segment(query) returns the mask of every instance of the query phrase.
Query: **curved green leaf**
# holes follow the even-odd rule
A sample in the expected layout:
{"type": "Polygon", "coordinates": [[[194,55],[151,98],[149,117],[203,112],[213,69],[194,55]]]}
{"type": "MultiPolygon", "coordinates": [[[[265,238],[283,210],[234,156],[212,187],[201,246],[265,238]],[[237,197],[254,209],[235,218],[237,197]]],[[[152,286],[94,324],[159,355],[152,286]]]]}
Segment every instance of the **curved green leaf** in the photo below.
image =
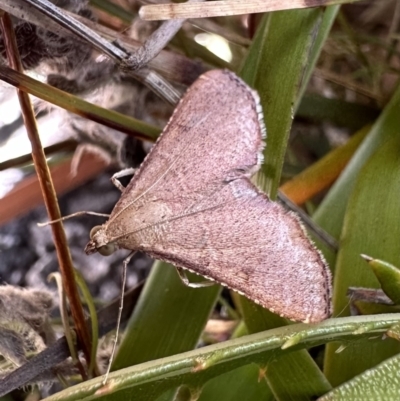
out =
{"type": "MultiPolygon", "coordinates": [[[[369,159],[359,173],[348,203],[341,238],[341,245],[337,259],[334,292],[334,314],[349,315],[349,301],[346,294],[349,287],[379,287],[379,283],[372,271],[368,267],[359,254],[370,254],[394,264],[400,265],[399,241],[400,235],[400,209],[399,205],[400,183],[400,165],[399,161],[400,147],[400,131],[388,138],[369,159]]],[[[325,363],[325,373],[333,386],[340,384],[387,358],[400,350],[400,344],[393,341],[388,341],[380,344],[375,344],[368,347],[364,344],[358,345],[350,345],[341,352],[337,354],[338,344],[330,344],[327,348],[325,363]]]]}
{"type": "Polygon", "coordinates": [[[323,16],[323,9],[305,9],[291,11],[277,12],[264,16],[243,67],[241,75],[245,81],[259,92],[264,114],[267,131],[267,146],[264,154],[265,162],[262,169],[266,176],[266,184],[264,189],[272,198],[276,198],[288,139],[292,123],[295,103],[306,72],[306,67],[315,38],[323,16]]]}

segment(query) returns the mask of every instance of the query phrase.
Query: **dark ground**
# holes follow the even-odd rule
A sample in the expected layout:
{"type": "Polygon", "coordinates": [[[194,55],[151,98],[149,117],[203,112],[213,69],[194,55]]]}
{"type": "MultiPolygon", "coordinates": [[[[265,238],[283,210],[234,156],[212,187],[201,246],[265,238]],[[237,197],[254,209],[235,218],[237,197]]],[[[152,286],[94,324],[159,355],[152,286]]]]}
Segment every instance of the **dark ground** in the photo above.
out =
{"type": "MultiPolygon", "coordinates": [[[[21,218],[0,227],[0,283],[36,288],[55,288],[55,284],[47,282],[47,276],[52,272],[58,271],[58,263],[50,228],[39,228],[36,223],[48,220],[44,206],[40,206],[21,218]]],[[[119,296],[121,289],[121,273],[122,261],[129,252],[122,250],[107,257],[96,254],[88,256],[83,251],[85,246],[88,241],[91,228],[104,222],[104,218],[92,216],[80,216],[63,222],[65,229],[74,265],[83,275],[93,297],[104,302],[119,296]]],[[[110,182],[111,172],[107,172],[77,189],[61,197],[59,201],[62,215],[67,215],[78,211],[87,210],[105,213],[109,213],[119,198],[120,193],[110,182]]],[[[142,254],[137,254],[129,265],[128,272],[127,287],[130,288],[146,277],[152,262],[150,258],[142,254]]]]}

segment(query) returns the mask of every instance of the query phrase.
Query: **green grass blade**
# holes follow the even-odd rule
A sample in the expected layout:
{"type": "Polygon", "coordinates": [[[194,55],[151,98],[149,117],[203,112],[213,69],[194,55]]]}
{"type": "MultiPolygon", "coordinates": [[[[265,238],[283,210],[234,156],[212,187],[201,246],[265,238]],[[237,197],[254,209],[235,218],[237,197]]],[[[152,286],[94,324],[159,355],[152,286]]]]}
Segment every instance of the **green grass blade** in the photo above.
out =
{"type": "Polygon", "coordinates": [[[332,6],[320,8],[320,10],[323,14],[320,24],[314,33],[315,35],[315,39],[313,39],[311,48],[300,90],[297,97],[295,109],[297,112],[298,106],[302,100],[305,91],[308,85],[309,80],[314,69],[316,63],[318,59],[322,48],[329,34],[338,12],[340,8],[340,4],[332,6]]]}
{"type": "Polygon", "coordinates": [[[80,116],[91,120],[128,134],[135,134],[138,138],[151,141],[157,138],[160,133],[160,129],[145,122],[123,114],[110,109],[106,109],[84,100],[79,97],[60,90],[52,86],[43,83],[19,72],[2,65],[0,65],[0,79],[28,93],[80,116]]]}
{"type": "Polygon", "coordinates": [[[267,147],[265,153],[265,162],[262,168],[267,178],[264,189],[272,198],[276,198],[288,139],[293,119],[294,107],[304,76],[314,37],[322,20],[323,12],[320,8],[279,12],[277,12],[264,16],[243,67],[241,75],[245,81],[258,90],[263,108],[267,132],[267,147]]]}

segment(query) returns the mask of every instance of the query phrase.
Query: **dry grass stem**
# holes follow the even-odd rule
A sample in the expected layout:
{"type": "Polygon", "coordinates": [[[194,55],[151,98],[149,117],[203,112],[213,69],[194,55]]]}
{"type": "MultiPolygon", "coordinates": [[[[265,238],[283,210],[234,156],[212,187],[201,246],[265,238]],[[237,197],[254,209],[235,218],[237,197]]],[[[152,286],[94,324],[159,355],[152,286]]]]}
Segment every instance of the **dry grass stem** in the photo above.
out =
{"type": "Polygon", "coordinates": [[[176,3],[149,5],[142,6],[139,12],[140,17],[145,20],[162,20],[188,18],[206,18],[222,16],[228,16],[270,12],[282,10],[298,9],[349,3],[355,1],[343,0],[245,0],[222,0],[220,1],[211,1],[199,4],[186,2],[187,3],[176,3]]]}
{"type": "Polygon", "coordinates": [[[48,101],[62,108],[80,116],[104,125],[140,139],[150,141],[154,141],[159,133],[159,129],[155,127],[118,112],[100,107],[86,101],[80,98],[29,77],[19,72],[4,66],[0,65],[0,79],[14,86],[43,100],[48,101]],[[142,131],[141,133],[131,127],[139,125],[142,131]],[[147,134],[142,133],[147,131],[147,134]]]}

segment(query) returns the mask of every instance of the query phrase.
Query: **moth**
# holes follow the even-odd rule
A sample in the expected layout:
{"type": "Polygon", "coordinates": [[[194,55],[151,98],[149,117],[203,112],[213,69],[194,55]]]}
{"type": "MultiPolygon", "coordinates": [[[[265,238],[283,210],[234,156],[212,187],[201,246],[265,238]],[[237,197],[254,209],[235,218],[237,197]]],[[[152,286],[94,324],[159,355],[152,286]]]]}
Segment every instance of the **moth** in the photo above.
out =
{"type": "Polygon", "coordinates": [[[318,322],[329,317],[331,312],[331,273],[320,252],[313,245],[296,215],[270,199],[249,180],[260,168],[264,146],[265,128],[258,94],[233,73],[226,70],[213,70],[202,75],[189,89],[178,105],[162,134],[122,194],[106,223],[92,229],[91,238],[85,249],[86,254],[100,253],[106,256],[119,249],[145,252],[150,256],[203,276],[242,294],[271,311],[295,321],[318,322]]]}

